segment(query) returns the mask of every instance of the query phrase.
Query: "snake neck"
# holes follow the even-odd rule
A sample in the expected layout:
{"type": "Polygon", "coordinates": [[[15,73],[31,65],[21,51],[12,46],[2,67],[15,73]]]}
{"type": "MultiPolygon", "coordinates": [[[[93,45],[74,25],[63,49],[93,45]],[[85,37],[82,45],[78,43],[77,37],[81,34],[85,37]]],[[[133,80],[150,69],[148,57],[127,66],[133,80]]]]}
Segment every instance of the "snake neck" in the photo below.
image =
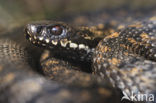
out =
{"type": "Polygon", "coordinates": [[[87,27],[86,28],[82,27],[79,27],[74,34],[75,35],[68,40],[70,41],[69,46],[71,48],[79,50],[77,51],[81,50],[79,51],[83,50],[87,52],[87,53],[92,52],[93,52],[95,48],[99,42],[101,40],[102,40],[103,37],[99,36],[93,31],[87,27]]]}

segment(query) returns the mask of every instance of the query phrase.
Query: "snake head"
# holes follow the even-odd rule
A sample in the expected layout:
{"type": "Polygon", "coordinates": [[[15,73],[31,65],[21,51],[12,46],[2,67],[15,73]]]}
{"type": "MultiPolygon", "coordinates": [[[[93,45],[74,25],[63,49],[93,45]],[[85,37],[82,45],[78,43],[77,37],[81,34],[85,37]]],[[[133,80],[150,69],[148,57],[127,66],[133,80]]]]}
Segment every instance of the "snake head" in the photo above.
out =
{"type": "Polygon", "coordinates": [[[63,22],[47,21],[44,21],[40,22],[36,22],[29,24],[27,24],[25,29],[26,37],[30,42],[38,46],[45,46],[49,48],[49,47],[52,48],[56,46],[60,46],[65,47],[71,42],[70,39],[71,38],[74,36],[72,35],[76,33],[75,32],[74,28],[73,28],[67,24],[63,23],[63,22]]]}
{"type": "Polygon", "coordinates": [[[48,21],[45,21],[41,22],[36,22],[28,24],[27,25],[25,29],[26,38],[32,43],[37,46],[40,47],[44,47],[53,51],[53,52],[57,52],[63,55],[70,54],[70,57],[75,59],[79,58],[82,62],[83,61],[85,57],[89,55],[93,52],[95,47],[98,43],[98,41],[97,39],[93,39],[93,40],[87,37],[91,37],[86,34],[90,34],[89,35],[91,34],[86,30],[81,31],[78,27],[74,27],[62,22],[48,21]],[[77,57],[74,56],[76,55],[77,57]],[[79,56],[80,55],[82,56],[79,56]]]}
{"type": "Polygon", "coordinates": [[[26,37],[30,42],[37,46],[41,47],[45,47],[54,51],[61,51],[61,53],[65,52],[66,53],[70,51],[73,53],[74,52],[80,52],[76,54],[80,54],[82,53],[86,55],[87,54],[93,51],[94,51],[94,49],[100,39],[91,39],[89,38],[91,33],[86,30],[82,30],[75,26],[76,27],[71,26],[68,24],[62,22],[48,21],[45,21],[41,22],[35,22],[27,25],[25,29],[26,37]]]}

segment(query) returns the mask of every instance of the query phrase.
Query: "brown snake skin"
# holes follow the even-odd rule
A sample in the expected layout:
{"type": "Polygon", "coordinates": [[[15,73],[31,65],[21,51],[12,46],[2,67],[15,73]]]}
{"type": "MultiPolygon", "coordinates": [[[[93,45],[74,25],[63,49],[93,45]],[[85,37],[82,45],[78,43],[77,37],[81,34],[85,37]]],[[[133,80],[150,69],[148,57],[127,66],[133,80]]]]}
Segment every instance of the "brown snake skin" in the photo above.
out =
{"type": "MultiPolygon", "coordinates": [[[[78,56],[76,58],[74,52],[75,45],[73,46],[68,45],[71,49],[64,52],[66,49],[57,49],[57,48],[44,51],[41,56],[40,63],[42,70],[38,70],[42,73],[38,73],[32,68],[39,68],[33,66],[35,61],[31,56],[36,54],[30,52],[39,51],[41,49],[31,50],[29,52],[29,45],[27,48],[22,41],[20,45],[17,39],[9,40],[0,39],[0,102],[5,103],[121,103],[122,94],[121,91],[125,93],[127,96],[131,96],[131,92],[138,93],[155,93],[156,77],[156,73],[155,52],[156,48],[155,43],[156,35],[156,18],[153,14],[155,13],[155,9],[152,9],[150,13],[148,10],[134,11],[125,10],[121,9],[122,10],[112,10],[111,12],[103,11],[96,14],[96,17],[89,14],[83,16],[79,16],[71,20],[73,22],[66,21],[70,24],[77,24],[71,27],[73,31],[77,30],[74,35],[79,36],[82,32],[83,38],[78,38],[77,44],[81,47],[79,43],[83,43],[90,48],[94,49],[92,53],[81,59],[78,57],[84,57],[79,54],[84,54],[87,52],[78,52],[78,56]],[[96,41],[92,42],[94,38],[98,38],[96,41]]],[[[48,42],[45,38],[42,40],[34,38],[34,35],[28,34],[33,30],[27,29],[26,32],[29,36],[30,42],[38,46],[45,46],[44,43],[46,44],[46,49],[55,44],[53,41],[48,42]]],[[[25,28],[32,27],[32,24],[31,24],[25,28]]],[[[72,36],[70,39],[74,43],[72,36]]],[[[60,24],[65,26],[66,24],[60,24]]]]}

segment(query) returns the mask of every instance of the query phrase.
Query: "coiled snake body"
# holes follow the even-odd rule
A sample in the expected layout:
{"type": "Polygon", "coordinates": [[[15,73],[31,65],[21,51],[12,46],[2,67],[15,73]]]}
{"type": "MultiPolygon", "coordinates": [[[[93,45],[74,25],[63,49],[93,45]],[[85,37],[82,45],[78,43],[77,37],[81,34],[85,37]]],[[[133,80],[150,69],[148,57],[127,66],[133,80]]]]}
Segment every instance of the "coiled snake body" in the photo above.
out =
{"type": "MultiPolygon", "coordinates": [[[[32,59],[24,48],[11,41],[1,41],[0,49],[1,53],[0,82],[0,93],[1,91],[0,101],[12,103],[51,103],[68,103],[73,102],[79,103],[86,102],[92,103],[99,102],[97,103],[111,102],[109,103],[117,102],[115,103],[121,102],[122,95],[120,89],[127,97],[127,99],[132,100],[131,95],[140,93],[145,94],[153,94],[155,97],[156,73],[156,23],[156,18],[154,15],[150,16],[154,11],[154,10],[147,14],[150,17],[144,16],[145,12],[140,13],[136,12],[132,15],[126,11],[115,11],[110,18],[104,12],[102,16],[96,15],[98,19],[101,16],[103,21],[95,21],[101,23],[96,26],[87,26],[88,22],[83,17],[79,17],[83,22],[85,26],[72,26],[69,24],[62,22],[48,21],[29,23],[25,29],[26,38],[33,44],[39,47],[50,49],[42,54],[40,61],[42,70],[45,76],[51,79],[51,81],[44,78],[40,75],[35,73],[31,68],[32,68],[30,64],[33,64],[32,59]],[[120,14],[115,17],[114,14],[120,14]]],[[[140,97],[136,97],[134,101],[138,101],[140,97]]],[[[73,22],[82,22],[78,19],[73,22]]],[[[141,101],[145,101],[145,97],[144,99],[141,101]]]]}

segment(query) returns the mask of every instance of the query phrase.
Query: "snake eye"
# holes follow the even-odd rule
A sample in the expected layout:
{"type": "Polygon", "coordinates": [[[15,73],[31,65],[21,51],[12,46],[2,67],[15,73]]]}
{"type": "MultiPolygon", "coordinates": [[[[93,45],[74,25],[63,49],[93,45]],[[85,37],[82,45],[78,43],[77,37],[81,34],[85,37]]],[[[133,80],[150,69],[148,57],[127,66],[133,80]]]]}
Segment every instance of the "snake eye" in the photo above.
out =
{"type": "Polygon", "coordinates": [[[53,26],[50,31],[51,31],[52,34],[58,36],[56,35],[61,35],[63,31],[63,28],[59,26],[55,25],[57,26],[53,26]]]}

